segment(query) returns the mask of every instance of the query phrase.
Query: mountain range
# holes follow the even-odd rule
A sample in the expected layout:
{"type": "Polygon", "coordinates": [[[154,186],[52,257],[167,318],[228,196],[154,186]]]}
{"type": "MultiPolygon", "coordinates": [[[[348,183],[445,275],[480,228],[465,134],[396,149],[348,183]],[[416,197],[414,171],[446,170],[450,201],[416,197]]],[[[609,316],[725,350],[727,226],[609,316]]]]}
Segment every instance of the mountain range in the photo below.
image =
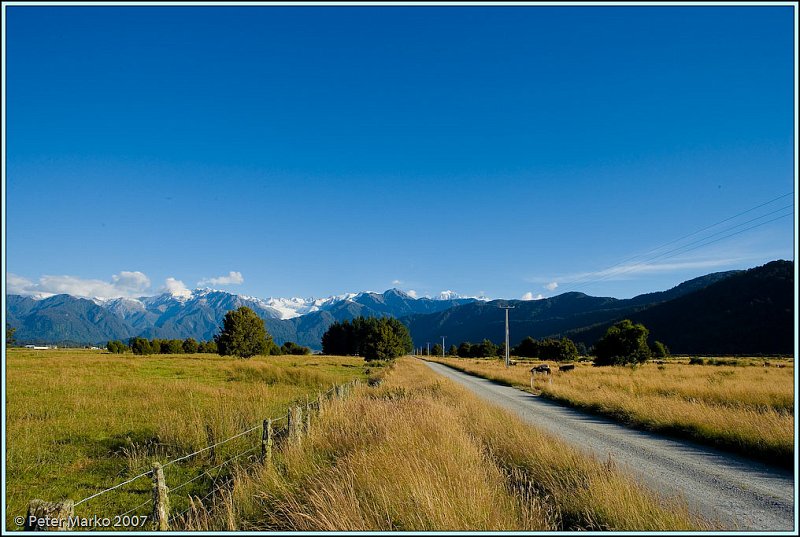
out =
{"type": "Polygon", "coordinates": [[[749,270],[720,272],[689,280],[669,290],[644,294],[628,299],[591,296],[574,291],[550,298],[531,301],[466,298],[447,292],[435,298],[415,298],[395,288],[381,293],[350,293],[322,299],[262,299],[208,289],[197,289],[188,294],[104,300],[59,295],[43,298],[7,295],[7,323],[17,329],[15,336],[19,343],[102,344],[111,339],[125,339],[135,336],[208,340],[217,332],[226,311],[245,305],[256,311],[278,344],[290,340],[319,350],[322,335],[333,322],[361,316],[394,316],[408,325],[416,346],[439,342],[444,335],[448,344],[489,339],[499,344],[504,338],[504,315],[499,305],[512,305],[509,320],[512,345],[529,335],[536,338],[567,336],[590,347],[617,319],[629,318],[650,328],[651,340],[660,340],[676,353],[721,354],[792,354],[794,337],[794,264],[790,261],[775,261],[749,270]]]}

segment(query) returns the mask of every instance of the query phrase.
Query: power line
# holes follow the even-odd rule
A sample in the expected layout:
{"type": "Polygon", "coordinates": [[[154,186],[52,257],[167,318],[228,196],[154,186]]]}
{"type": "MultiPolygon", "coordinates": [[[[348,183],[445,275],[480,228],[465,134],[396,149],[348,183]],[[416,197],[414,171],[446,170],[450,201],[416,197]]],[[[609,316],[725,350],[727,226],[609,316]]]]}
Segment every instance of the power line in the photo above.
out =
{"type": "MultiPolygon", "coordinates": [[[[693,232],[662,244],[656,247],[639,254],[624,259],[599,272],[607,272],[628,262],[639,258],[644,257],[665,247],[713,228],[723,223],[728,222],[757,209],[773,203],[788,196],[792,196],[793,192],[789,192],[765,202],[745,210],[693,232]]],[[[597,279],[593,278],[591,273],[577,278],[570,282],[567,282],[565,289],[572,289],[576,284],[593,283],[597,279]]],[[[790,205],[761,216],[760,218],[784,209],[794,205],[790,205]]],[[[739,224],[720,232],[724,232],[744,224],[739,224]]]]}

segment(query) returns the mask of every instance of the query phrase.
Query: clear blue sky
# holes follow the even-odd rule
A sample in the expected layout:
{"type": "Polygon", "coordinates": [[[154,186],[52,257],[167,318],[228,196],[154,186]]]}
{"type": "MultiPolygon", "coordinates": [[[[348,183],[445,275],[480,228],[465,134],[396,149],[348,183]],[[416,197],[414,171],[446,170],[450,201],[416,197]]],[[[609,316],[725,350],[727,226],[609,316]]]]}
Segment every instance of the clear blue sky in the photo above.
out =
{"type": "MultiPolygon", "coordinates": [[[[7,7],[7,266],[11,289],[45,290],[103,282],[128,294],[156,294],[170,277],[190,288],[234,271],[240,273],[210,286],[256,296],[313,296],[396,287],[425,295],[448,289],[493,297],[553,296],[587,273],[592,281],[576,289],[590,294],[623,297],[665,288],[707,272],[755,266],[776,258],[793,259],[793,217],[784,218],[706,246],[663,256],[614,276],[602,270],[794,190],[793,151],[793,10],[787,7],[19,7],[7,7]]],[[[793,194],[705,232],[705,236],[794,203],[793,194]]],[[[788,209],[732,230],[737,231],[792,211],[788,209]]],[[[703,238],[701,233],[671,247],[703,238]]]]}

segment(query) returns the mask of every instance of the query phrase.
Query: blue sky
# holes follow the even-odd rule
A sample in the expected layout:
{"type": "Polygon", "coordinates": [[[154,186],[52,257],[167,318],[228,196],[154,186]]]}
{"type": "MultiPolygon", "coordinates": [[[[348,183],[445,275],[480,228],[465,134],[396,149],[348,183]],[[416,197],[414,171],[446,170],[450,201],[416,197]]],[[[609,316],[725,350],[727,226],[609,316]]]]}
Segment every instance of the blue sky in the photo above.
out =
{"type": "Polygon", "coordinates": [[[624,297],[670,287],[686,279],[714,271],[752,267],[774,259],[793,259],[793,216],[769,220],[791,212],[795,187],[793,165],[793,12],[791,7],[254,7],[11,7],[7,7],[7,214],[7,274],[9,291],[136,295],[204,285],[256,296],[313,296],[396,287],[423,295],[445,290],[507,298],[550,296],[573,289],[596,295],[624,297]],[[745,214],[658,250],[653,249],[740,213],[745,214]]]}

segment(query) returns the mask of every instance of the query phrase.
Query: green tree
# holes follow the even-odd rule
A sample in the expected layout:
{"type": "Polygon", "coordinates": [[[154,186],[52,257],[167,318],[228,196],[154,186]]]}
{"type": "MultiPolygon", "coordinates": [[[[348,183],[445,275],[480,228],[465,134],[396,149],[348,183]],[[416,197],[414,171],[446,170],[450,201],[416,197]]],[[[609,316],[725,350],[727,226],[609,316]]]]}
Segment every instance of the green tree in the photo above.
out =
{"type": "Polygon", "coordinates": [[[447,356],[458,356],[458,350],[456,346],[457,345],[452,344],[449,349],[447,354],[449,355],[447,356]]]}
{"type": "Polygon", "coordinates": [[[176,339],[172,339],[170,340],[164,340],[161,342],[160,351],[161,354],[179,354],[183,353],[183,341],[176,339]]]}
{"type": "Polygon", "coordinates": [[[183,352],[188,354],[192,354],[197,353],[199,349],[199,345],[197,341],[190,337],[189,337],[184,340],[182,344],[183,352]]]}
{"type": "Polygon", "coordinates": [[[389,360],[411,352],[413,345],[411,337],[407,327],[397,319],[388,317],[378,319],[369,318],[363,346],[363,355],[366,361],[377,360],[389,360]]]}
{"type": "Polygon", "coordinates": [[[140,355],[146,355],[153,354],[153,349],[150,341],[144,338],[140,337],[134,337],[129,340],[129,346],[133,354],[140,355]]]}
{"type": "Polygon", "coordinates": [[[334,322],[327,330],[322,338],[323,353],[337,355],[356,355],[363,356],[366,360],[389,359],[411,352],[413,346],[410,335],[406,326],[396,319],[392,318],[357,317],[351,321],[334,322]]]}
{"type": "Polygon", "coordinates": [[[669,356],[669,351],[668,347],[659,341],[654,341],[651,346],[651,352],[653,357],[664,358],[669,356]]]}
{"type": "Polygon", "coordinates": [[[224,356],[230,355],[247,358],[257,355],[267,354],[274,344],[264,325],[264,321],[250,308],[243,306],[235,310],[228,311],[224,317],[220,332],[215,338],[219,354],[224,356]]]}
{"type": "Polygon", "coordinates": [[[493,344],[490,340],[485,339],[479,344],[471,346],[471,356],[480,358],[495,357],[497,356],[497,346],[493,344]]]}
{"type": "Polygon", "coordinates": [[[286,341],[280,348],[280,352],[284,355],[307,355],[311,354],[311,350],[307,347],[299,345],[291,341],[286,341]]]}
{"type": "Polygon", "coordinates": [[[200,343],[197,350],[201,353],[217,354],[218,352],[217,343],[213,340],[205,341],[200,343]]]}
{"type": "Polygon", "coordinates": [[[457,353],[459,357],[466,358],[472,356],[472,344],[469,342],[463,342],[459,345],[457,353]]]}
{"type": "Polygon", "coordinates": [[[14,335],[17,329],[7,324],[6,329],[6,346],[8,347],[13,346],[16,342],[14,335]]]}
{"type": "Polygon", "coordinates": [[[431,355],[439,357],[442,356],[443,352],[443,348],[440,344],[436,343],[431,349],[431,355]]]}
{"type": "Polygon", "coordinates": [[[157,338],[153,338],[150,342],[150,346],[151,350],[148,354],[160,354],[162,351],[162,345],[163,341],[157,338]]]}
{"type": "Polygon", "coordinates": [[[112,340],[107,343],[107,350],[112,353],[120,354],[126,352],[128,348],[122,341],[116,340],[112,340]]]}
{"type": "Polygon", "coordinates": [[[512,353],[516,356],[534,358],[539,356],[539,342],[532,337],[528,336],[520,342],[517,346],[512,349],[512,353]]]}
{"type": "Polygon", "coordinates": [[[599,339],[594,345],[595,358],[593,363],[598,366],[611,365],[623,365],[629,363],[644,363],[651,355],[647,340],[650,331],[641,324],[634,324],[630,319],[624,319],[609,327],[604,336],[599,339]]]}

